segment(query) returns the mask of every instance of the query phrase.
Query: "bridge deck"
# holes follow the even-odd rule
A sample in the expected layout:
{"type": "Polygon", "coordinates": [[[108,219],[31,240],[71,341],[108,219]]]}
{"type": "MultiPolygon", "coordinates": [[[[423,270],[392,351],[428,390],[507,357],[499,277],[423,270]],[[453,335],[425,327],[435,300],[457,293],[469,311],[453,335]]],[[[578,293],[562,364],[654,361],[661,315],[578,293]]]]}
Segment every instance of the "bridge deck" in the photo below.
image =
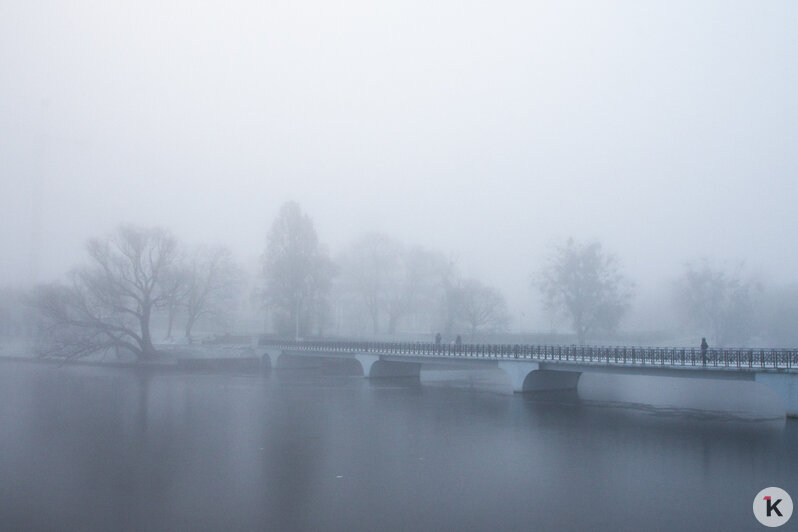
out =
{"type": "Polygon", "coordinates": [[[659,369],[681,371],[690,370],[728,373],[733,372],[755,373],[765,372],[795,372],[798,368],[798,351],[785,349],[709,349],[703,354],[700,349],[688,348],[575,346],[473,344],[453,345],[442,345],[419,343],[394,343],[310,341],[306,342],[270,342],[262,345],[292,352],[332,356],[350,354],[375,354],[398,361],[419,362],[434,360],[467,361],[502,361],[520,360],[557,365],[559,370],[569,366],[572,371],[583,371],[589,368],[644,368],[648,371],[659,369]]]}

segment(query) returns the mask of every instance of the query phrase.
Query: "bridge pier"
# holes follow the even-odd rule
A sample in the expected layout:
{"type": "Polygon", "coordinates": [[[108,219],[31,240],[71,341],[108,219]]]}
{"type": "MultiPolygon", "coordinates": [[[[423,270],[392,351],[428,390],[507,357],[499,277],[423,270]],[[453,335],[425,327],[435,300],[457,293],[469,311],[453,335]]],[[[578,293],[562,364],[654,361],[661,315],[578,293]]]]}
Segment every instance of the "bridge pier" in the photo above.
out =
{"type": "Polygon", "coordinates": [[[798,374],[792,373],[756,373],[754,377],[755,382],[759,382],[768,386],[781,398],[785,407],[786,415],[792,417],[798,417],[798,374]]]}
{"type": "Polygon", "coordinates": [[[266,349],[263,354],[261,358],[261,365],[263,369],[275,369],[276,367],[277,361],[280,356],[282,352],[281,350],[266,349]]]}
{"type": "Polygon", "coordinates": [[[524,391],[524,382],[529,374],[535,371],[539,371],[539,364],[535,362],[508,362],[500,361],[497,366],[504,371],[509,377],[513,392],[519,393],[524,391]]]}
{"type": "Polygon", "coordinates": [[[281,349],[267,349],[261,357],[261,362],[263,369],[267,368],[275,370],[280,369],[306,369],[317,368],[320,364],[317,359],[310,357],[298,356],[290,354],[285,354],[281,349]]]}
{"type": "Polygon", "coordinates": [[[421,363],[415,362],[401,362],[381,360],[379,355],[359,354],[354,356],[360,363],[363,369],[363,375],[367,378],[419,377],[420,373],[421,363]]]}
{"type": "Polygon", "coordinates": [[[523,391],[559,390],[570,389],[576,389],[581,373],[572,371],[540,370],[529,374],[525,381],[523,391]]]}
{"type": "Polygon", "coordinates": [[[535,391],[565,389],[575,389],[581,372],[540,370],[540,364],[533,362],[518,362],[500,361],[497,366],[509,376],[513,392],[519,393],[529,391],[535,391]]]}

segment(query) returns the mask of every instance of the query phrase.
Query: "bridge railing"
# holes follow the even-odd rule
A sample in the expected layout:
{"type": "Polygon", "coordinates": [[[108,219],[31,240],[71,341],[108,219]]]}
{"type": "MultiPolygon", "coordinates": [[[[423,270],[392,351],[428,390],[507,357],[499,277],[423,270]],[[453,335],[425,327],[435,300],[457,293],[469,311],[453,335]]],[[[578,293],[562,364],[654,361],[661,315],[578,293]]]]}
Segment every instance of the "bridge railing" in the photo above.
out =
{"type": "Polygon", "coordinates": [[[695,348],[611,346],[535,345],[509,344],[447,344],[395,342],[343,341],[271,341],[268,345],[285,349],[313,352],[341,352],[423,357],[448,357],[472,359],[526,359],[532,361],[551,361],[587,364],[685,367],[731,369],[798,369],[798,350],[788,349],[710,348],[705,351],[695,348]]]}

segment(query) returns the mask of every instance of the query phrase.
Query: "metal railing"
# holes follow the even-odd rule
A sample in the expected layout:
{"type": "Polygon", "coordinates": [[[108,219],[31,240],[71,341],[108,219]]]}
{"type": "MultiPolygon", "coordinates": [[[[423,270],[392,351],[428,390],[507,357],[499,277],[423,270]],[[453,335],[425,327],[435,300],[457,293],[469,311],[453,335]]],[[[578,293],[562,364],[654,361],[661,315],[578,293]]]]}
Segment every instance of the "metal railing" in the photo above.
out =
{"type": "Polygon", "coordinates": [[[699,348],[673,348],[651,347],[495,344],[447,344],[396,342],[336,341],[270,341],[264,344],[283,349],[311,352],[346,353],[366,353],[382,355],[471,359],[522,359],[539,362],[556,362],[582,364],[699,368],[716,369],[798,369],[798,350],[787,349],[711,348],[703,351],[699,348]]]}

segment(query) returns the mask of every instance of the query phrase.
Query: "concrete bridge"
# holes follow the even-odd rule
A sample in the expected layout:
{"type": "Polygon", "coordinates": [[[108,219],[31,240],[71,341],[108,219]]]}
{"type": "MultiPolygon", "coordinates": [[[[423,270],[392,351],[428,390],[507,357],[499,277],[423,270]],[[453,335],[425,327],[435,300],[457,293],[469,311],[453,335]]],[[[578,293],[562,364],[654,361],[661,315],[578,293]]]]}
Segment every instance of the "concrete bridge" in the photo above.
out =
{"type": "Polygon", "coordinates": [[[798,416],[798,350],[778,349],[710,349],[705,352],[692,348],[623,347],[469,344],[456,346],[421,343],[391,343],[319,341],[281,342],[255,342],[257,350],[271,367],[279,368],[290,357],[329,357],[351,359],[359,363],[366,378],[418,377],[423,364],[451,364],[465,366],[499,368],[506,373],[514,392],[575,388],[582,372],[591,372],[706,379],[757,381],[772,388],[784,403],[787,416],[798,416]]]}

